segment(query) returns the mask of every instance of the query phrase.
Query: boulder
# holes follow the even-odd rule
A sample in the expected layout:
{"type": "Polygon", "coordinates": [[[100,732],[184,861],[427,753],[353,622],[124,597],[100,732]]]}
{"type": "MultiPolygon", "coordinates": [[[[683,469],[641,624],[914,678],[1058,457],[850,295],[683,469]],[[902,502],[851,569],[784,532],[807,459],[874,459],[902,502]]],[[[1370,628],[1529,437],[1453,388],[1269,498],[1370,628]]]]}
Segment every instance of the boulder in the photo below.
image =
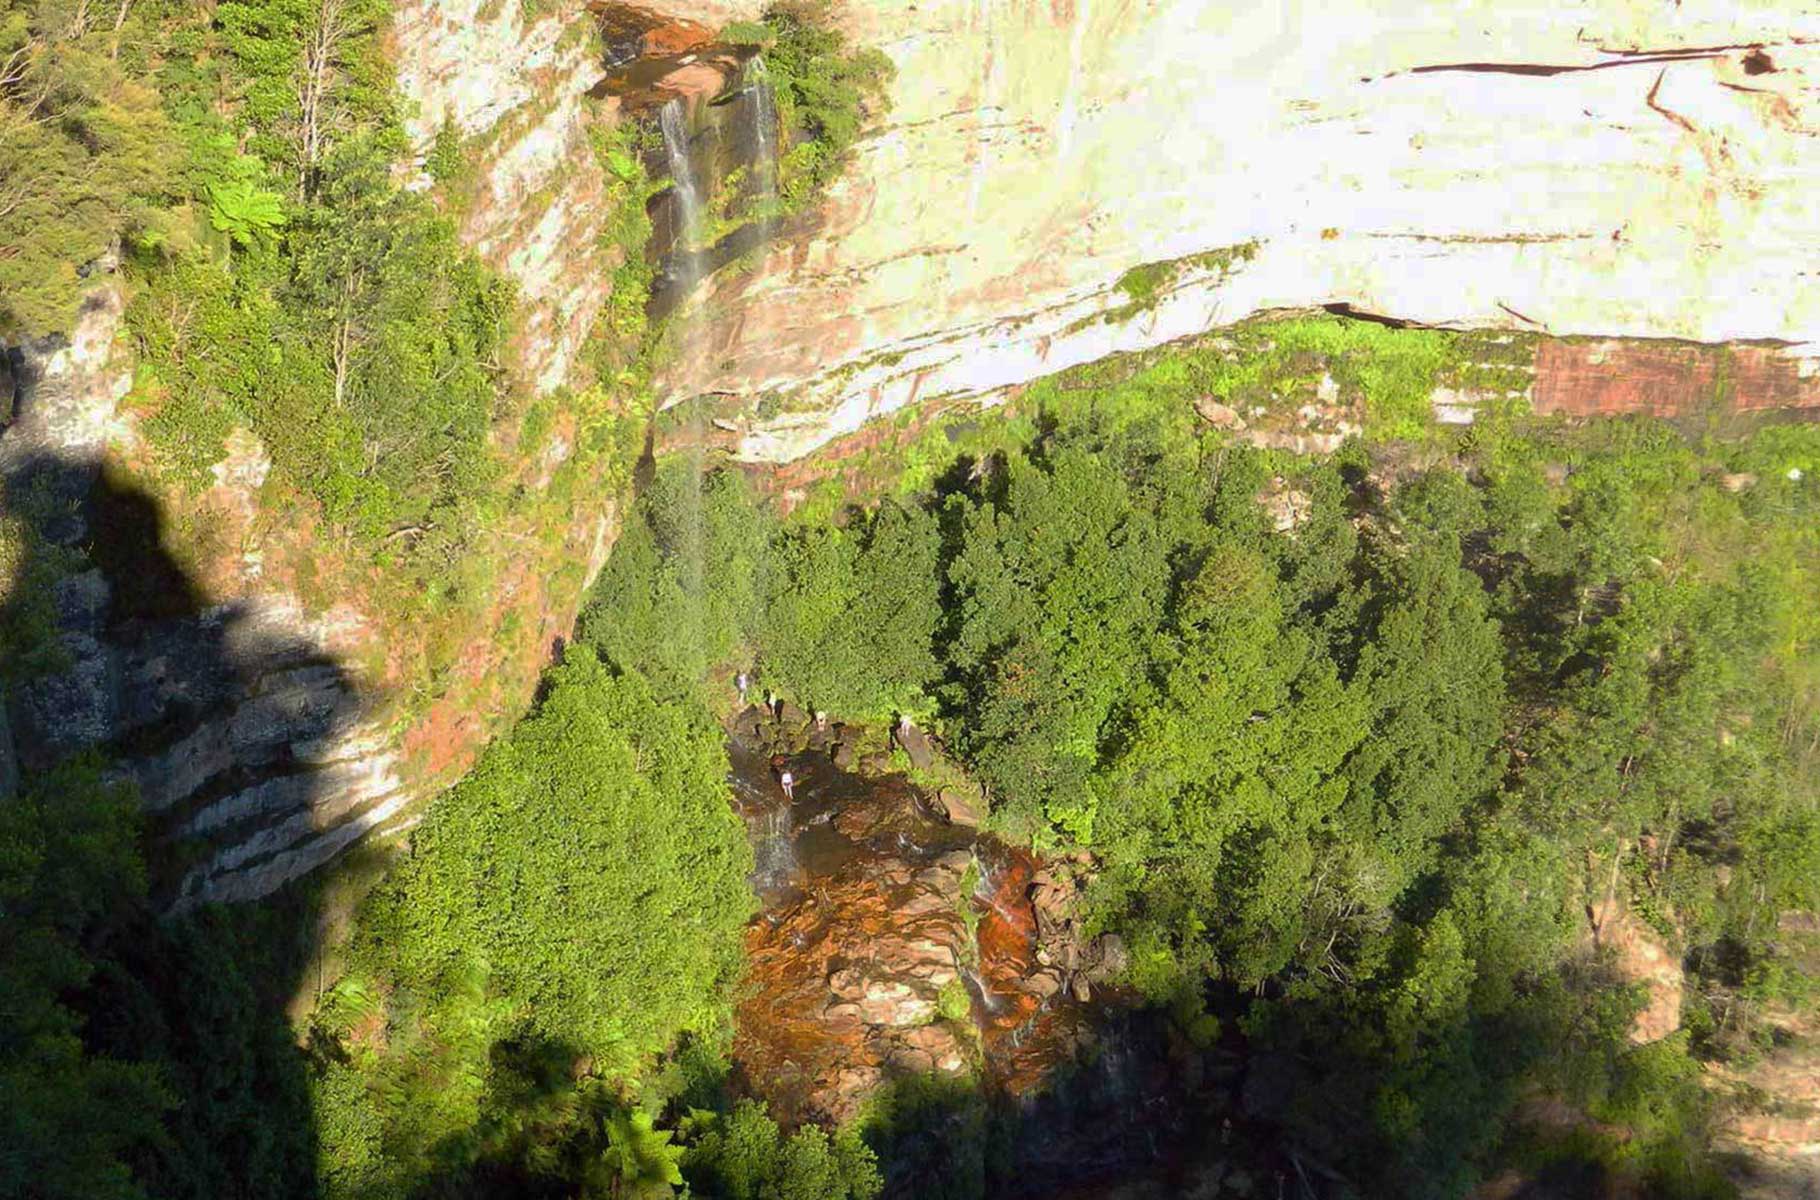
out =
{"type": "Polygon", "coordinates": [[[1036,971],[1025,977],[1022,982],[1023,990],[1042,999],[1046,999],[1062,991],[1063,982],[1059,971],[1050,968],[1036,971]]]}
{"type": "Polygon", "coordinates": [[[1108,933],[1097,937],[1089,946],[1083,971],[1084,977],[1093,983],[1100,984],[1113,980],[1129,967],[1129,952],[1122,938],[1116,934],[1108,933]]]}
{"type": "Polygon", "coordinates": [[[1613,967],[1626,982],[1641,984],[1647,996],[1644,1008],[1638,1013],[1629,1036],[1634,1045],[1658,1041],[1679,1029],[1684,977],[1680,958],[1665,939],[1633,914],[1621,896],[1608,905],[1602,902],[1590,909],[1592,945],[1610,955],[1613,967]]]}
{"type": "Polygon", "coordinates": [[[953,788],[945,788],[938,791],[934,797],[934,803],[939,806],[946,820],[951,824],[969,828],[978,828],[982,819],[982,815],[978,808],[961,792],[953,788]]]}
{"type": "Polygon", "coordinates": [[[913,766],[920,770],[926,770],[933,766],[936,760],[936,753],[925,733],[915,725],[901,723],[892,730],[892,738],[895,744],[902,748],[913,766]]]}

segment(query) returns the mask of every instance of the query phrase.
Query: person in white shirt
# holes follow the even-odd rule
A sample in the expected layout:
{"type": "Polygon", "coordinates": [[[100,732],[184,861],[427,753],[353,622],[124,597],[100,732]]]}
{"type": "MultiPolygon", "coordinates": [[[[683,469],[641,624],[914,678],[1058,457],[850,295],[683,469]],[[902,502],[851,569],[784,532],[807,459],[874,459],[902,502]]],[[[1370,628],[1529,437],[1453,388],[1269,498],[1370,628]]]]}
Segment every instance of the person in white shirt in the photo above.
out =
{"type": "Polygon", "coordinates": [[[793,773],[786,769],[781,772],[779,778],[780,786],[787,799],[793,801],[794,797],[793,793],[794,783],[793,773]]]}

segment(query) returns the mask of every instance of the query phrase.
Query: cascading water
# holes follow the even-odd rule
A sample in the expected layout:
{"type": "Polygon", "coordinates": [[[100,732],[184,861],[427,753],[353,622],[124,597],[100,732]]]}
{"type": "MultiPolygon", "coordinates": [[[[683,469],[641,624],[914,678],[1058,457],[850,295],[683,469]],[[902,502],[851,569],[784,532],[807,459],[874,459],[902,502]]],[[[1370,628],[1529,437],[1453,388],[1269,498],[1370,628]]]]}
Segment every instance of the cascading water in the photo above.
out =
{"type": "Polygon", "coordinates": [[[778,120],[774,94],[763,58],[755,56],[744,67],[744,82],[751,95],[749,108],[752,115],[754,155],[751,176],[753,182],[752,201],[761,229],[761,237],[767,237],[776,213],[778,177],[778,120]]]}
{"type": "MultiPolygon", "coordinates": [[[[679,97],[667,101],[659,111],[659,122],[672,186],[674,235],[668,269],[671,287],[678,300],[672,318],[677,355],[687,358],[697,354],[697,311],[689,305],[689,296],[703,276],[703,254],[696,241],[702,228],[704,200],[692,159],[685,102],[679,97]]],[[[701,637],[705,583],[705,558],[701,513],[701,465],[697,462],[682,500],[684,507],[680,528],[686,544],[675,548],[683,577],[684,611],[677,614],[679,638],[688,639],[701,637]]],[[[693,411],[691,447],[701,446],[700,414],[693,411]]]]}
{"type": "Polygon", "coordinates": [[[789,801],[781,798],[767,806],[749,825],[755,860],[755,884],[761,893],[775,892],[789,886],[797,873],[793,839],[792,806],[789,801]]]}
{"type": "Polygon", "coordinates": [[[659,112],[659,119],[675,201],[676,239],[671,252],[671,272],[675,287],[684,294],[701,279],[701,254],[694,242],[700,231],[703,200],[691,160],[685,107],[681,97],[665,102],[659,112]]]}

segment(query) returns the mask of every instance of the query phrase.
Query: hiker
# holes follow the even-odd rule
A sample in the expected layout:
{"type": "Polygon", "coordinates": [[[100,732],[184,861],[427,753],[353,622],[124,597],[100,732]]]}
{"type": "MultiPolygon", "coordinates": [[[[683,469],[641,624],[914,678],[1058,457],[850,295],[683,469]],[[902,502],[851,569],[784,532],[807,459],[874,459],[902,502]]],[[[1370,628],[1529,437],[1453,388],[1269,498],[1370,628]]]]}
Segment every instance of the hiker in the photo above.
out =
{"type": "Polygon", "coordinates": [[[780,693],[771,700],[771,706],[772,714],[775,720],[779,721],[783,720],[785,702],[780,693]]]}
{"type": "Polygon", "coordinates": [[[828,714],[822,710],[815,711],[815,724],[818,729],[826,729],[828,725],[828,714]]]}
{"type": "Polygon", "coordinates": [[[739,702],[743,707],[747,702],[747,694],[750,682],[748,675],[743,670],[735,676],[739,702]]]}
{"type": "Polygon", "coordinates": [[[786,768],[780,773],[779,780],[781,788],[787,800],[793,801],[794,775],[786,768]]]}
{"type": "Polygon", "coordinates": [[[899,746],[908,749],[906,742],[907,736],[912,726],[910,717],[908,713],[901,713],[893,730],[893,738],[899,746]]]}

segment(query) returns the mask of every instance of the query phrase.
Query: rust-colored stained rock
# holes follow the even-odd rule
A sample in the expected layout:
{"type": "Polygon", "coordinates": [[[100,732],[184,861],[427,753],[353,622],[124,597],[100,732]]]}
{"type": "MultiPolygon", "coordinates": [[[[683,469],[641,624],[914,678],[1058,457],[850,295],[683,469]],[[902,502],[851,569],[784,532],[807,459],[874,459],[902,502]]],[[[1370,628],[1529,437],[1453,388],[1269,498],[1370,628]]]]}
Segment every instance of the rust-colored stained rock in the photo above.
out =
{"type": "Polygon", "coordinates": [[[1594,945],[1613,954],[1615,968],[1627,982],[1642,984],[1648,998],[1629,1035],[1634,1044],[1645,1044],[1662,1039],[1679,1028],[1684,975],[1680,960],[1664,939],[1637,919],[1620,898],[1608,904],[1603,901],[1590,911],[1594,945]]]}
{"type": "Polygon", "coordinates": [[[1536,344],[1533,404],[1537,412],[1584,416],[1597,414],[1646,413],[1661,417],[1674,417],[1705,410],[1749,412],[1776,409],[1820,409],[1820,375],[1810,365],[1773,347],[1750,345],[1713,346],[1671,341],[1543,339],[1536,344]]]}
{"type": "MultiPolygon", "coordinates": [[[[1041,939],[1072,949],[1074,876],[950,822],[900,775],[866,780],[837,769],[825,751],[768,759],[735,743],[735,788],[754,827],[777,837],[777,796],[768,772],[787,764],[798,779],[795,802],[787,808],[789,884],[760,886],[769,906],[747,929],[748,991],[737,1010],[733,1057],[747,1088],[764,1096],[782,1121],[849,1119],[881,1084],[911,1074],[958,1074],[978,1066],[988,1080],[1015,1093],[1042,1082],[1053,1067],[1072,1058],[1086,1036],[1084,1014],[1066,998],[1079,981],[1037,959],[1041,939]],[[965,995],[964,1016],[953,1007],[965,995]]],[[[778,858],[775,841],[760,865],[778,858]]]]}

